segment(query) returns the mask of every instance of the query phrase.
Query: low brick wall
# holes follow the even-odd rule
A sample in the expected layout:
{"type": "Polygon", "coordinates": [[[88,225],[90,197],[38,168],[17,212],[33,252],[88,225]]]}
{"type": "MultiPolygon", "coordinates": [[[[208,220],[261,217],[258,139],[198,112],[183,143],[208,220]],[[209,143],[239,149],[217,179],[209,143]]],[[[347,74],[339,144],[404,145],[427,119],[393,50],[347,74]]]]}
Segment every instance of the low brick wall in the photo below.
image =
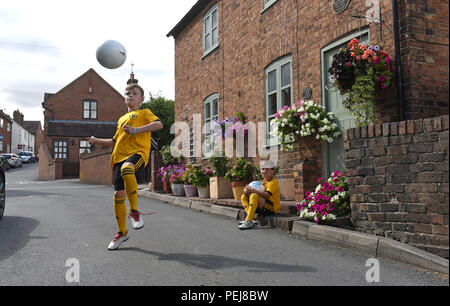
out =
{"type": "Polygon", "coordinates": [[[38,180],[42,181],[57,180],[63,178],[63,159],[54,159],[50,153],[45,143],[41,143],[39,150],[40,159],[38,169],[38,180]]]}
{"type": "Polygon", "coordinates": [[[111,149],[107,149],[87,154],[82,154],[80,157],[80,169],[79,174],[80,182],[88,184],[94,184],[109,185],[113,184],[113,170],[110,164],[111,153],[111,149]]]}
{"type": "Polygon", "coordinates": [[[372,125],[367,127],[350,129],[344,132],[347,172],[351,197],[352,221],[358,231],[384,236],[406,243],[443,257],[449,258],[449,155],[449,115],[433,118],[372,125]]]}

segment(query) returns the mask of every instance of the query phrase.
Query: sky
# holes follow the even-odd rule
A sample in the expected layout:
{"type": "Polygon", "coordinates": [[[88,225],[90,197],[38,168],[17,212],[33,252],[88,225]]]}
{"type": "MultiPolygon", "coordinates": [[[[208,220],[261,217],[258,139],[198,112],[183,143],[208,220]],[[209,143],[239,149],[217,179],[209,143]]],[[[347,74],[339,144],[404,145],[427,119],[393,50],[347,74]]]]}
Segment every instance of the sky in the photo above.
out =
{"type": "Polygon", "coordinates": [[[132,1],[102,0],[40,0],[2,1],[0,3],[0,109],[12,117],[14,110],[20,109],[26,121],[43,121],[43,113],[42,104],[45,93],[55,93],[92,68],[118,91],[122,92],[130,75],[132,62],[135,77],[144,89],[147,99],[150,91],[153,95],[160,95],[174,100],[174,38],[166,36],[198,0],[136,0],[132,1]],[[96,50],[105,40],[116,40],[124,46],[127,52],[126,62],[120,67],[112,70],[103,67],[96,61],[96,50]]]}

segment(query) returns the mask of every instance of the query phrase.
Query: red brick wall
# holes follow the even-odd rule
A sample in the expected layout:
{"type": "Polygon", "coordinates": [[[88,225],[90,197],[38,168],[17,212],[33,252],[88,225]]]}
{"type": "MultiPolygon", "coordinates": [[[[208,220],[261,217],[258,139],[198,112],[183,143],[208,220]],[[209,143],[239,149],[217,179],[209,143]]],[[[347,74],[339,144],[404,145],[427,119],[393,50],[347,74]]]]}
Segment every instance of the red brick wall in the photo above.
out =
{"type": "Polygon", "coordinates": [[[109,164],[111,156],[111,149],[104,149],[97,152],[90,154],[83,154],[80,159],[80,172],[79,177],[81,183],[109,185],[113,184],[113,169],[109,164]]]}
{"type": "Polygon", "coordinates": [[[351,197],[352,219],[358,231],[384,236],[408,243],[447,258],[449,257],[449,227],[449,170],[448,166],[449,154],[449,115],[439,117],[388,123],[347,130],[344,135],[345,140],[347,173],[351,197]]]}
{"type": "MultiPolygon", "coordinates": [[[[203,114],[203,102],[210,94],[220,93],[219,118],[222,120],[238,111],[245,112],[252,122],[265,121],[265,68],[275,60],[285,55],[291,55],[293,67],[293,101],[301,99],[303,89],[310,87],[313,91],[313,99],[322,104],[321,89],[321,49],[342,38],[361,29],[370,28],[370,43],[383,45],[385,51],[395,59],[392,6],[392,1],[381,1],[381,15],[383,19],[382,42],[378,24],[368,24],[365,18],[359,19],[351,17],[356,13],[363,17],[368,9],[365,5],[365,1],[351,1],[348,9],[339,15],[332,12],[332,1],[319,0],[315,1],[279,0],[271,7],[262,13],[263,1],[245,1],[222,0],[213,1],[198,14],[175,38],[175,121],[188,121],[192,127],[192,113],[203,114]],[[219,17],[219,47],[203,59],[202,27],[203,16],[215,3],[218,3],[219,17]]],[[[405,1],[400,1],[402,32],[403,65],[407,68],[411,61],[416,61],[415,65],[411,65],[411,69],[404,69],[408,91],[420,83],[421,87],[407,94],[410,116],[414,117],[413,111],[418,104],[423,116],[432,116],[438,110],[448,113],[448,48],[437,46],[428,52],[429,44],[422,45],[421,50],[413,51],[417,44],[406,39],[405,1]],[[427,86],[426,92],[439,91],[437,100],[431,95],[418,94],[427,86]],[[420,62],[417,57],[420,52],[432,53],[420,62]],[[434,64],[423,63],[430,60],[433,56],[434,64]],[[416,53],[416,58],[410,56],[416,53]]],[[[418,1],[416,7],[422,12],[420,16],[429,21],[416,20],[415,23],[431,25],[448,15],[448,2],[440,1],[418,1]]],[[[400,113],[397,98],[397,90],[393,87],[379,97],[379,122],[399,121],[400,113]]],[[[281,153],[279,178],[293,179],[296,173],[293,169],[303,163],[305,159],[297,151],[293,153],[281,153]]],[[[442,25],[433,30],[431,39],[439,35],[447,38],[438,40],[448,44],[448,21],[442,21],[442,25]]],[[[315,145],[315,150],[311,155],[320,174],[322,167],[322,150],[320,143],[315,145]]],[[[298,190],[312,188],[303,184],[298,190]]],[[[296,177],[297,182],[307,181],[296,177]]],[[[303,140],[299,147],[306,145],[303,140]]]]}
{"type": "Polygon", "coordinates": [[[400,18],[401,44],[403,59],[404,81],[404,93],[407,105],[406,110],[406,119],[428,118],[445,114],[449,114],[449,97],[448,93],[449,83],[449,2],[440,0],[422,0],[408,1],[400,1],[400,18]]]}

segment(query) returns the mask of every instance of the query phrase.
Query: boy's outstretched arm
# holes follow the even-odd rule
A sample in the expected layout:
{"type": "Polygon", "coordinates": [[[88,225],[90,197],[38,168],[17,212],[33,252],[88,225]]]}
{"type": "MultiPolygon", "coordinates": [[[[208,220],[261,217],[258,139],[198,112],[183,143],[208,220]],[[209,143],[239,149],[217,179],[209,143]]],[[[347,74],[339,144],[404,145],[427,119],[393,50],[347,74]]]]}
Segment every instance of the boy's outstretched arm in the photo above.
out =
{"type": "Polygon", "coordinates": [[[89,144],[93,145],[98,144],[96,145],[107,146],[113,147],[115,144],[115,143],[113,139],[105,139],[97,138],[93,136],[91,136],[91,137],[87,139],[89,143],[89,144]]]}
{"type": "Polygon", "coordinates": [[[136,128],[126,125],[124,127],[124,131],[128,134],[133,134],[149,132],[155,132],[161,130],[163,127],[163,125],[161,121],[156,121],[141,127],[136,127],[136,128]]]}

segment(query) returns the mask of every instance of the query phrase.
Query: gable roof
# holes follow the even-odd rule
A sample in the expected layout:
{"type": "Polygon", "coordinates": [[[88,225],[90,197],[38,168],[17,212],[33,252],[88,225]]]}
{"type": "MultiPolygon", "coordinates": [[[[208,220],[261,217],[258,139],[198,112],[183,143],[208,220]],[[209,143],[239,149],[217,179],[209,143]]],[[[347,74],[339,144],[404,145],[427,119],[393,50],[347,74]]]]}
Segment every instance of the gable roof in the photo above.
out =
{"type": "Polygon", "coordinates": [[[41,122],[39,121],[24,121],[23,124],[23,126],[26,130],[35,135],[37,131],[41,126],[41,122]]]}
{"type": "Polygon", "coordinates": [[[49,101],[51,101],[67,88],[71,86],[73,84],[87,75],[87,74],[92,73],[96,76],[102,81],[109,87],[111,88],[113,92],[117,94],[119,97],[123,98],[123,95],[120,93],[106,81],[92,68],[90,68],[90,69],[80,76],[65,86],[55,94],[51,94],[45,93],[44,100],[42,103],[42,106],[46,106],[44,105],[49,101]]]}
{"type": "Polygon", "coordinates": [[[174,38],[192,21],[208,4],[214,0],[198,0],[197,2],[188,12],[177,24],[166,36],[168,37],[173,36],[174,38]]]}

